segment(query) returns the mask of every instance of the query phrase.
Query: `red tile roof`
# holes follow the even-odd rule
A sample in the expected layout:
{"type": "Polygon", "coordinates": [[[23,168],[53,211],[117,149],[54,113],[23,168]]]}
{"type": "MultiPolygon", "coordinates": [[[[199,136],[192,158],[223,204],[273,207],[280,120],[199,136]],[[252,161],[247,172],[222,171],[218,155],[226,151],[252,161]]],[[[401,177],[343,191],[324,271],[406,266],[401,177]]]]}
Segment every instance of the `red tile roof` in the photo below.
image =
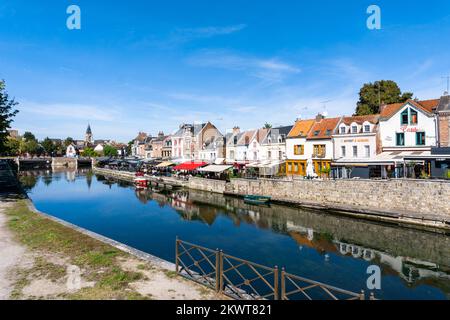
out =
{"type": "Polygon", "coordinates": [[[295,124],[291,130],[288,135],[289,138],[298,137],[303,137],[307,136],[308,133],[313,125],[314,125],[315,121],[316,120],[313,119],[309,120],[297,120],[295,124]]]}
{"type": "Polygon", "coordinates": [[[353,123],[358,123],[356,124],[362,125],[365,121],[369,122],[373,124],[377,124],[379,120],[380,115],[378,114],[374,115],[370,115],[356,116],[343,117],[342,122],[343,123],[347,125],[349,125],[353,123]]]}
{"type": "Polygon", "coordinates": [[[307,139],[326,139],[331,138],[331,135],[335,133],[334,132],[337,126],[341,119],[342,118],[325,118],[314,124],[309,132],[307,136],[307,139]]]}
{"type": "Polygon", "coordinates": [[[428,113],[432,113],[433,111],[439,104],[440,99],[433,99],[431,100],[425,100],[421,101],[411,100],[406,101],[408,102],[391,104],[384,106],[381,111],[379,115],[383,118],[390,118],[405,105],[409,103],[421,110],[428,113]]]}

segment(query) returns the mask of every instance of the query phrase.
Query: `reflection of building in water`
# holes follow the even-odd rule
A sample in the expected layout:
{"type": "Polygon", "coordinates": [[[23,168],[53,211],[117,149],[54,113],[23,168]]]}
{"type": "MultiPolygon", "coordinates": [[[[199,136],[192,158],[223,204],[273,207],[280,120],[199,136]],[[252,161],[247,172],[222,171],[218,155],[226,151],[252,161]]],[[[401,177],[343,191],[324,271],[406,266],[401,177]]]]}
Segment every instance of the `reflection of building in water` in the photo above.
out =
{"type": "Polygon", "coordinates": [[[377,262],[390,268],[403,279],[408,283],[412,284],[421,279],[426,278],[444,278],[450,280],[450,275],[447,274],[439,270],[439,266],[437,264],[406,257],[402,257],[400,256],[396,257],[380,251],[338,241],[333,241],[338,249],[340,254],[345,255],[350,255],[354,258],[361,258],[367,261],[372,261],[377,262]]]}
{"type": "Polygon", "coordinates": [[[66,171],[66,180],[70,182],[72,182],[76,180],[76,170],[71,171],[67,170],[69,171],[66,171]]]}
{"type": "Polygon", "coordinates": [[[450,275],[440,270],[439,265],[413,258],[398,256],[393,256],[387,253],[357,245],[334,240],[332,236],[325,235],[320,233],[315,233],[313,229],[297,225],[290,221],[287,221],[286,224],[289,235],[301,246],[306,246],[314,249],[321,253],[332,252],[345,256],[350,256],[356,259],[360,259],[384,266],[383,271],[386,274],[390,273],[398,275],[409,284],[417,284],[419,281],[438,278],[450,280],[450,275]]]}

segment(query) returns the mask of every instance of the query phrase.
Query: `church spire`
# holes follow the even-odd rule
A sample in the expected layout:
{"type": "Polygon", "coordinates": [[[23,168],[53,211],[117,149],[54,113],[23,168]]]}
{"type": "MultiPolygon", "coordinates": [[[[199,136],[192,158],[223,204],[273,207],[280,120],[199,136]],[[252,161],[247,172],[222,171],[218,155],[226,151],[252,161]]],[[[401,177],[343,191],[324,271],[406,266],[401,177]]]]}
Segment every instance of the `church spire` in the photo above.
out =
{"type": "Polygon", "coordinates": [[[87,146],[93,143],[92,131],[89,123],[88,125],[85,136],[85,145],[87,146]]]}

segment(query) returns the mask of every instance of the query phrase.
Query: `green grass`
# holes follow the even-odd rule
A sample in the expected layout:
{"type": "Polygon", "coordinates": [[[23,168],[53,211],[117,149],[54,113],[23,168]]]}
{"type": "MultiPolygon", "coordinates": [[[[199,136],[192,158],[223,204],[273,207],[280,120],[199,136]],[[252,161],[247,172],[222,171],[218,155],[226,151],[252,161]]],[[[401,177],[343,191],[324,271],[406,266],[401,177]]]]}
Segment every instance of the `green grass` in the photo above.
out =
{"type": "Polygon", "coordinates": [[[150,297],[144,297],[130,288],[129,284],[145,278],[141,272],[124,271],[120,266],[119,257],[125,258],[129,255],[97,240],[55,222],[30,210],[27,205],[27,200],[19,200],[6,210],[9,228],[15,233],[18,240],[34,251],[45,255],[36,258],[32,268],[25,270],[17,270],[17,279],[12,297],[18,299],[22,298],[22,289],[26,287],[30,280],[37,276],[42,276],[53,281],[62,280],[66,275],[66,270],[64,266],[60,266],[46,261],[45,253],[65,258],[69,264],[78,265],[83,271],[83,277],[87,280],[96,282],[93,288],[85,288],[73,294],[62,295],[65,299],[147,299],[150,297]]]}

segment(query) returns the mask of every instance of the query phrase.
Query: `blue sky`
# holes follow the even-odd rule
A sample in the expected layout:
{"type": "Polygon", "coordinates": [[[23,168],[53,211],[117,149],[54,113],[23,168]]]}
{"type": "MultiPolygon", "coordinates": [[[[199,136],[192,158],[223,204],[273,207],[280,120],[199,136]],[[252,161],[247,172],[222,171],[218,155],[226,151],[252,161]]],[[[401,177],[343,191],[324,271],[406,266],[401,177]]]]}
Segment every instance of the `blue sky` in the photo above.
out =
{"type": "Polygon", "coordinates": [[[350,114],[354,111],[359,89],[363,83],[383,79],[396,80],[404,91],[412,91],[420,99],[438,98],[445,89],[445,81],[441,77],[450,74],[450,0],[411,1],[391,0],[303,1],[167,0],[163,1],[3,0],[0,4],[0,77],[6,80],[9,93],[20,102],[19,113],[13,126],[21,131],[30,130],[40,137],[67,137],[82,138],[89,121],[95,138],[109,138],[125,142],[135,137],[138,131],[172,133],[183,122],[211,121],[224,131],[237,125],[244,129],[257,128],[268,122],[274,125],[292,124],[298,116],[311,117],[324,109],[331,115],[350,114]],[[366,27],[367,7],[375,3],[381,7],[382,30],[370,30],[366,27]],[[66,26],[66,8],[74,3],[81,8],[81,30],[68,30],[66,26]]]}

